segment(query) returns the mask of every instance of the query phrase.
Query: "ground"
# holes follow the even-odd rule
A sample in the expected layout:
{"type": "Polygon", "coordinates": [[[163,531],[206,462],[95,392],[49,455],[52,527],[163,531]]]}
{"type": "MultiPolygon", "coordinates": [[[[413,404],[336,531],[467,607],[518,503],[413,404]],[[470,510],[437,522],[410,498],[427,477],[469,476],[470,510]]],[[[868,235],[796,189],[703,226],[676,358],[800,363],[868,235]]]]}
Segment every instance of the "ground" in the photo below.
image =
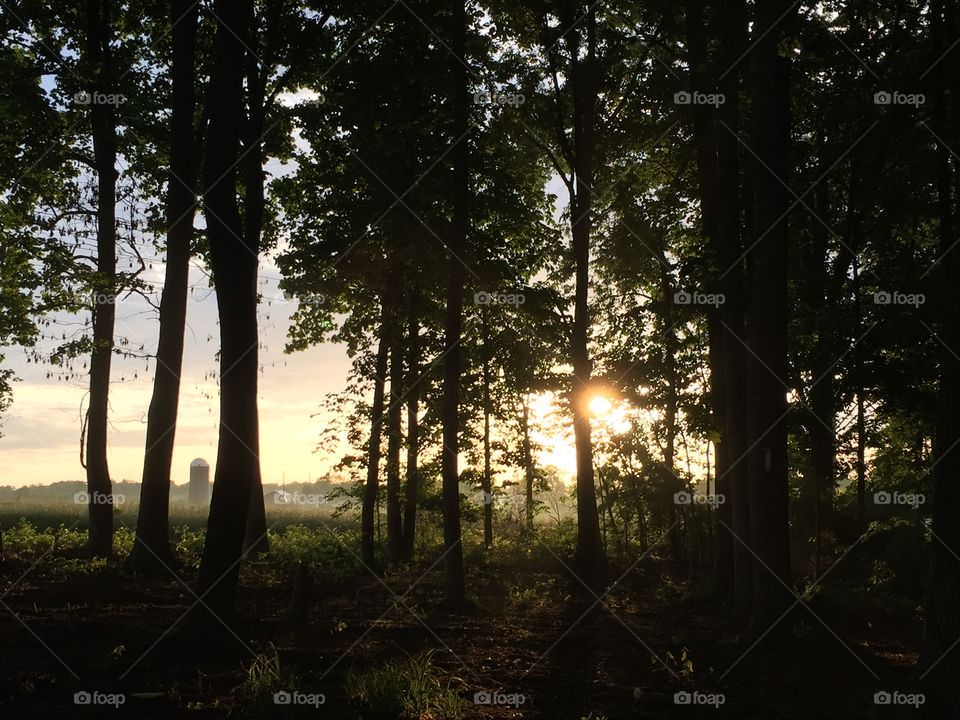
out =
{"type": "Polygon", "coordinates": [[[877,718],[874,692],[908,686],[920,633],[919,623],[896,618],[879,608],[851,610],[824,591],[783,621],[792,631],[784,646],[754,645],[737,637],[724,610],[691,589],[690,568],[647,554],[640,559],[614,561],[613,574],[621,579],[600,603],[571,576],[564,562],[570,548],[549,534],[508,543],[507,549],[467,549],[468,587],[477,610],[460,616],[441,613],[442,579],[439,550],[426,550],[420,562],[377,578],[354,561],[347,533],[290,529],[276,535],[272,553],[244,565],[239,610],[230,632],[197,635],[179,621],[195,601],[196,565],[186,562],[173,577],[147,579],[125,573],[122,561],[90,562],[75,548],[11,551],[11,531],[0,570],[3,593],[0,620],[0,702],[4,717],[215,718],[246,717],[380,718],[347,692],[348,677],[396,658],[428,658],[430,680],[466,700],[462,718],[600,719],[678,717],[749,718],[877,718]],[[298,560],[320,556],[311,566],[315,587],[307,621],[295,621],[287,615],[298,560]],[[724,695],[720,707],[677,708],[673,694],[684,691],[724,695]],[[285,689],[324,697],[322,706],[275,706],[271,693],[285,689]],[[75,705],[75,692],[124,693],[122,707],[75,705]],[[283,680],[259,679],[257,669],[274,666],[283,680]],[[474,704],[476,694],[487,692],[502,704],[474,704]]]}

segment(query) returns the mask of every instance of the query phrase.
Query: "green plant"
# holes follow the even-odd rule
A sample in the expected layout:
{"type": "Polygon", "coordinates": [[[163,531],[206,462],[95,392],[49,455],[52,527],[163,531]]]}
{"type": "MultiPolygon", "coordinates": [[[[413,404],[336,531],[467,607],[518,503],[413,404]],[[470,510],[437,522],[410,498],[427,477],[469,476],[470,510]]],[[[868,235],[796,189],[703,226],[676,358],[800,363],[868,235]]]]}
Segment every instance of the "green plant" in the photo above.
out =
{"type": "Polygon", "coordinates": [[[683,646],[678,655],[674,655],[671,651],[667,651],[662,662],[656,657],[651,657],[651,662],[654,666],[654,672],[666,672],[670,671],[686,682],[692,679],[694,667],[687,648],[683,646]]]}
{"type": "Polygon", "coordinates": [[[457,720],[462,717],[466,704],[458,690],[464,685],[461,679],[450,676],[443,678],[440,671],[433,663],[434,651],[427,651],[414,656],[391,660],[381,667],[368,669],[360,673],[349,673],[345,683],[347,697],[365,707],[378,716],[416,720],[457,720]]]}
{"type": "Polygon", "coordinates": [[[270,642],[268,649],[258,654],[245,669],[245,679],[237,690],[242,701],[242,708],[248,716],[267,716],[275,713],[274,695],[282,691],[287,691],[298,686],[296,674],[283,669],[276,647],[270,642]]]}

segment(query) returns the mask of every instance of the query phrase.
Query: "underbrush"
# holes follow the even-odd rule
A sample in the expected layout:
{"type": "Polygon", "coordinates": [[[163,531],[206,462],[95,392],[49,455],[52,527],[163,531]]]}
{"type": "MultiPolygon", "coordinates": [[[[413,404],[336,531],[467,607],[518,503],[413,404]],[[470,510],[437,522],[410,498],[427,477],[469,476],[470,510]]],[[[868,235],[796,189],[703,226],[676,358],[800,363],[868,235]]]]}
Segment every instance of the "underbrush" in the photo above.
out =
{"type": "Polygon", "coordinates": [[[461,695],[466,685],[460,678],[446,674],[433,663],[434,651],[427,651],[414,656],[391,660],[381,666],[368,669],[358,673],[352,672],[346,677],[345,688],[348,699],[372,713],[374,718],[413,720],[460,720],[467,704],[461,695]]]}

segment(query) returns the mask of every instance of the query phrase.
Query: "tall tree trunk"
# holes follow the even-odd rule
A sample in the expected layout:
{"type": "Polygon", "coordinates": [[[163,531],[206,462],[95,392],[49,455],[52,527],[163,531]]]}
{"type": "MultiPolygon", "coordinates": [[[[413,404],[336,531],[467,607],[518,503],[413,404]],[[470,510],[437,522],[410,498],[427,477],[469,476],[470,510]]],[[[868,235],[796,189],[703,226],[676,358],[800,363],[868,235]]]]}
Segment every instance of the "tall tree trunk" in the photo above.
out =
{"type": "Polygon", "coordinates": [[[452,192],[453,212],[451,227],[449,270],[446,303],[442,411],[443,454],[442,459],[442,496],[446,603],[452,606],[463,605],[466,599],[461,534],[458,458],[459,446],[459,400],[462,365],[461,341],[463,296],[465,281],[464,262],[467,248],[469,188],[469,156],[468,143],[469,121],[467,76],[465,58],[467,22],[465,0],[453,0],[451,17],[453,117],[453,137],[460,138],[452,152],[453,162],[452,192]]]}
{"type": "MultiPolygon", "coordinates": [[[[810,365],[813,385],[810,391],[810,409],[812,416],[809,420],[811,453],[810,462],[813,478],[811,493],[813,497],[814,577],[820,577],[822,564],[822,537],[825,524],[824,511],[825,496],[832,498],[834,480],[833,473],[835,454],[835,385],[831,369],[835,358],[834,323],[832,314],[819,312],[816,319],[817,339],[814,344],[810,365]]],[[[809,284],[808,302],[812,308],[831,307],[836,303],[829,272],[829,233],[822,225],[814,227],[807,257],[809,266],[804,274],[809,284]]],[[[815,210],[819,217],[830,217],[828,185],[822,182],[815,190],[815,210]]],[[[818,175],[825,175],[828,171],[827,160],[829,156],[822,149],[818,175]]]]}
{"type": "MultiPolygon", "coordinates": [[[[780,55],[779,48],[789,7],[786,0],[757,4],[754,26],[755,41],[751,55],[752,141],[758,160],[754,167],[754,244],[747,257],[752,292],[747,327],[747,423],[749,450],[747,465],[750,505],[750,545],[755,555],[753,578],[753,601],[749,633],[757,639],[778,621],[791,603],[788,510],[787,409],[784,386],[788,373],[787,344],[788,309],[787,292],[788,225],[785,216],[789,204],[782,182],[786,182],[790,133],[788,60],[780,55]]],[[[788,626],[780,622],[773,634],[784,633],[788,626]]]]}
{"type": "Polygon", "coordinates": [[[388,438],[387,465],[387,500],[386,505],[388,561],[392,564],[398,563],[401,559],[403,536],[400,496],[400,465],[402,418],[403,405],[402,400],[403,369],[402,349],[398,333],[394,333],[395,337],[390,354],[390,388],[391,398],[387,412],[388,438]]]}
{"type": "Polygon", "coordinates": [[[220,424],[216,467],[205,544],[199,572],[199,585],[207,606],[222,619],[234,613],[250,494],[259,470],[258,452],[259,446],[257,398],[258,371],[257,280],[258,248],[246,244],[237,199],[237,162],[243,113],[243,75],[245,43],[253,12],[253,0],[216,0],[214,10],[219,20],[208,101],[210,105],[204,172],[206,220],[210,245],[210,263],[214,279],[220,324],[220,424]]]}
{"type": "Polygon", "coordinates": [[[857,410],[856,428],[857,432],[856,489],[856,511],[857,523],[861,533],[866,527],[866,463],[865,458],[866,452],[865,429],[866,424],[863,391],[858,387],[856,402],[857,410]]]}
{"type": "Polygon", "coordinates": [[[668,537],[672,561],[679,562],[684,559],[683,534],[680,510],[674,499],[676,493],[684,490],[684,484],[676,474],[675,465],[678,406],[678,374],[676,368],[676,358],[678,351],[673,315],[673,299],[674,287],[665,250],[661,247],[659,261],[661,291],[666,308],[663,323],[665,327],[663,338],[664,353],[663,358],[666,386],[664,467],[665,471],[665,501],[670,522],[668,537]]]}
{"type": "Polygon", "coordinates": [[[491,382],[490,363],[489,332],[486,308],[481,308],[482,336],[482,348],[483,416],[484,423],[483,438],[483,450],[484,464],[482,480],[482,489],[484,497],[483,510],[484,544],[487,549],[493,548],[493,509],[491,455],[491,399],[490,386],[491,382]]]}
{"type": "Polygon", "coordinates": [[[361,511],[361,560],[369,567],[373,567],[375,559],[375,517],[377,513],[379,490],[379,466],[381,454],[381,443],[384,408],[384,390],[390,345],[389,330],[389,312],[388,303],[385,292],[382,302],[378,346],[374,371],[374,394],[371,409],[371,424],[370,437],[368,445],[367,472],[361,511]]]}
{"type": "MultiPolygon", "coordinates": [[[[960,634],[960,564],[956,561],[960,548],[960,483],[956,482],[960,474],[960,416],[956,411],[960,398],[960,361],[956,355],[960,345],[960,250],[956,247],[955,204],[957,188],[951,182],[956,169],[943,142],[950,144],[956,141],[956,118],[947,78],[957,72],[957,62],[950,60],[937,69],[938,92],[933,111],[935,131],[941,140],[937,147],[937,181],[940,247],[943,295],[940,339],[946,347],[940,357],[940,380],[933,465],[934,492],[932,539],[930,546],[930,566],[923,637],[917,669],[926,699],[923,718],[949,717],[960,702],[960,691],[956,681],[960,668],[960,657],[954,645],[960,634]]],[[[955,32],[950,4],[939,0],[932,7],[933,57],[941,57],[946,38],[954,37],[955,32]]]]}
{"type": "Polygon", "coordinates": [[[169,566],[174,562],[169,543],[169,498],[182,366],[195,201],[197,164],[193,161],[195,137],[194,116],[196,103],[195,82],[195,54],[199,5],[191,0],[171,0],[169,9],[172,25],[172,102],[170,144],[170,165],[167,193],[167,247],[164,283],[159,313],[160,325],[153,392],[148,413],[145,454],[135,543],[131,556],[132,567],[143,571],[155,569],[160,562],[169,566]]]}
{"type": "MultiPolygon", "coordinates": [[[[857,452],[856,469],[856,514],[859,531],[863,532],[866,528],[867,523],[866,514],[866,427],[864,390],[862,378],[863,368],[861,358],[862,356],[859,343],[853,350],[853,359],[856,384],[856,399],[857,407],[856,412],[857,452]]],[[[862,332],[860,293],[859,262],[855,256],[852,263],[853,271],[853,289],[856,312],[856,326],[857,338],[862,332]]]]}
{"type": "MultiPolygon", "coordinates": [[[[254,53],[263,51],[257,41],[255,19],[251,17],[251,35],[253,52],[248,53],[246,59],[246,73],[248,114],[242,130],[243,145],[240,166],[244,184],[243,207],[243,225],[244,239],[248,247],[259,248],[262,234],[265,204],[265,174],[263,168],[263,136],[266,107],[266,69],[261,67],[263,63],[254,53]]],[[[262,482],[262,472],[257,452],[257,470],[252,483],[244,544],[245,553],[263,553],[269,549],[262,482]]]]}
{"type": "Polygon", "coordinates": [[[419,386],[421,366],[419,327],[419,320],[417,316],[417,292],[415,288],[411,296],[407,332],[407,348],[408,352],[407,365],[406,399],[407,413],[407,448],[405,474],[405,499],[403,525],[402,561],[407,562],[412,561],[415,538],[419,487],[418,476],[419,429],[419,386]]]}
{"type": "Polygon", "coordinates": [[[709,105],[692,105],[697,152],[703,226],[719,265],[718,291],[725,296],[725,304],[708,318],[712,402],[720,429],[716,445],[716,493],[727,500],[718,506],[716,531],[713,588],[719,598],[732,598],[736,617],[742,625],[748,620],[752,598],[752,558],[744,543],[749,543],[749,509],[745,467],[742,457],[745,450],[743,288],[740,185],[738,151],[740,72],[738,65],[745,43],[746,21],[744,0],[721,0],[713,6],[713,19],[719,33],[718,66],[723,70],[716,79],[711,72],[703,0],[688,0],[686,23],[691,72],[691,90],[703,93],[712,92],[715,80],[726,101],[719,107],[718,118],[724,127],[714,126],[709,105]]]}
{"type": "Polygon", "coordinates": [[[722,0],[717,9],[721,40],[720,62],[725,74],[718,80],[726,101],[719,110],[719,118],[727,127],[718,131],[718,215],[719,259],[722,270],[720,286],[726,300],[722,308],[726,423],[724,480],[717,479],[718,487],[726,483],[732,526],[722,529],[733,549],[733,596],[735,621],[741,626],[747,623],[752,609],[753,593],[753,558],[747,547],[751,541],[750,516],[751,511],[745,454],[747,450],[745,311],[746,301],[742,238],[749,237],[753,227],[752,212],[742,212],[752,194],[749,172],[743,173],[743,189],[741,195],[741,172],[739,143],[735,135],[740,129],[739,98],[742,80],[739,62],[747,42],[746,6],[744,0],[722,0]]]}
{"type": "Polygon", "coordinates": [[[522,448],[525,489],[525,511],[526,527],[532,530],[534,523],[534,477],[535,477],[531,443],[529,418],[530,392],[525,392],[521,420],[522,448]]]}
{"type": "Polygon", "coordinates": [[[581,578],[595,590],[604,587],[608,578],[607,560],[602,542],[594,474],[593,453],[589,408],[592,367],[588,349],[590,322],[588,302],[590,249],[592,226],[592,190],[594,171],[596,106],[601,72],[596,55],[596,10],[591,6],[585,18],[587,40],[584,57],[580,58],[580,28],[570,28],[570,39],[577,38],[571,48],[570,70],[574,111],[574,191],[571,220],[572,247],[575,263],[575,301],[573,330],[571,340],[571,357],[573,369],[573,409],[577,480],[577,506],[578,520],[575,559],[581,578]]]}
{"type": "MultiPolygon", "coordinates": [[[[108,404],[111,364],[114,342],[116,278],[116,197],[117,171],[116,125],[114,109],[111,104],[91,101],[90,110],[94,156],[97,175],[97,266],[95,296],[92,312],[93,347],[90,364],[89,403],[86,418],[86,445],[85,460],[88,500],[89,524],[88,550],[94,557],[109,557],[113,551],[113,498],[107,458],[108,404]]],[[[87,17],[86,58],[96,74],[92,84],[91,97],[113,93],[113,67],[110,46],[111,24],[109,12],[110,4],[101,0],[87,0],[87,17]]]]}

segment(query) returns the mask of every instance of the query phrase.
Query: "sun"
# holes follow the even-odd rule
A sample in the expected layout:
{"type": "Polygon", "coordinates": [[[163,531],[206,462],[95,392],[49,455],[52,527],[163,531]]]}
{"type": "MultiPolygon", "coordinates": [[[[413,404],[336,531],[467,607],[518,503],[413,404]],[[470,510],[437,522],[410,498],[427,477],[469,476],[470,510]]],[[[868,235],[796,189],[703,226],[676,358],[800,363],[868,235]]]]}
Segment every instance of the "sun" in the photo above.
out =
{"type": "Polygon", "coordinates": [[[594,395],[589,402],[589,409],[592,416],[599,417],[608,415],[613,408],[612,402],[606,397],[602,395],[594,395]]]}

